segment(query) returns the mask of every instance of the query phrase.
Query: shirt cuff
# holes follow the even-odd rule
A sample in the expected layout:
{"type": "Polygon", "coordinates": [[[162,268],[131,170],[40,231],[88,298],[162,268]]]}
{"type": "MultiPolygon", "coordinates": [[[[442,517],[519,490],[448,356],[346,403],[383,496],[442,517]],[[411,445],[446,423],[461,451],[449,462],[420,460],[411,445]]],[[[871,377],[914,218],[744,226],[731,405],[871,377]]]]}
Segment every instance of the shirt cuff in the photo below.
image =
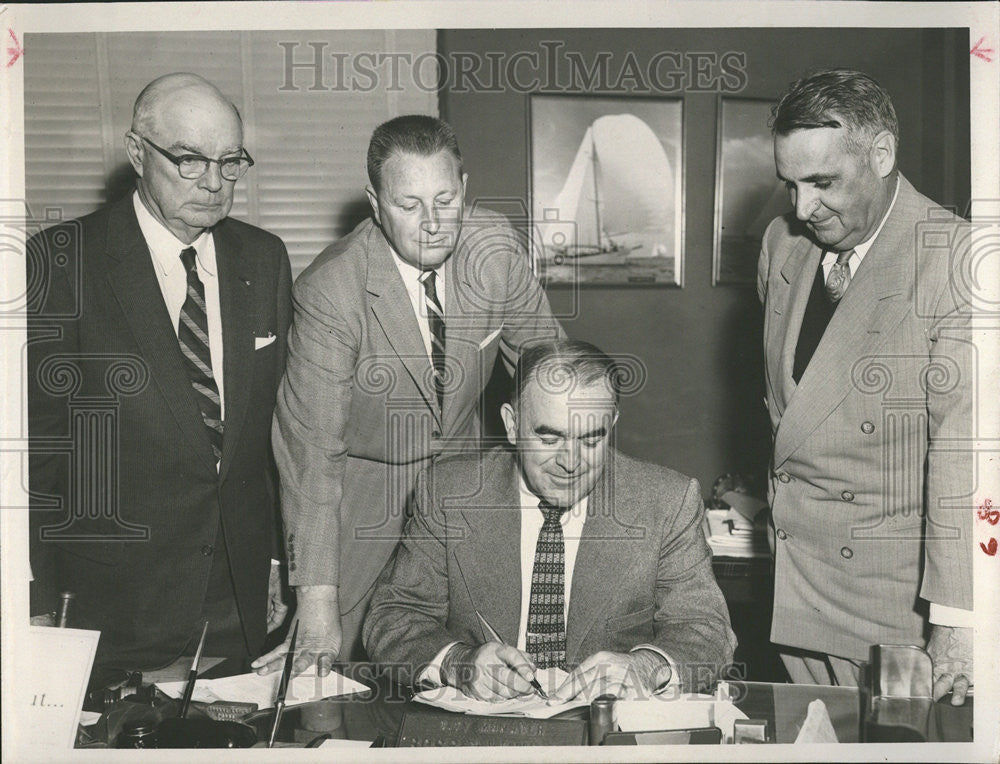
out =
{"type": "Polygon", "coordinates": [[[649,644],[642,644],[634,647],[629,651],[630,653],[642,650],[653,652],[662,658],[666,661],[671,671],[671,675],[669,681],[661,688],[656,688],[660,692],[670,687],[680,685],[680,672],[677,666],[667,653],[655,645],[649,644]]]}
{"type": "Polygon", "coordinates": [[[459,641],[453,641],[444,646],[435,656],[431,662],[426,666],[416,678],[415,684],[422,685],[428,685],[430,689],[445,686],[441,673],[443,661],[448,652],[459,641]]]}
{"type": "Polygon", "coordinates": [[[953,627],[974,627],[974,611],[931,603],[929,605],[929,622],[932,624],[953,627]]]}
{"type": "Polygon", "coordinates": [[[279,560],[272,558],[271,561],[271,565],[274,566],[280,566],[281,564],[279,560]]]}

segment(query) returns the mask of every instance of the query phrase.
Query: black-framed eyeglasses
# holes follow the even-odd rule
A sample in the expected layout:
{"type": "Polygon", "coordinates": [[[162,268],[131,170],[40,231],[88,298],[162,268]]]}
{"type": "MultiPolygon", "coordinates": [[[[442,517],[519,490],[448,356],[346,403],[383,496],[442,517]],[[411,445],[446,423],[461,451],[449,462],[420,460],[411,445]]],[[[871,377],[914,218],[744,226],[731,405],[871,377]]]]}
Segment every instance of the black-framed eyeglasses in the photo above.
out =
{"type": "Polygon", "coordinates": [[[208,170],[210,164],[215,163],[219,165],[220,173],[224,179],[232,181],[238,180],[254,165],[254,161],[244,148],[240,156],[226,157],[219,159],[212,159],[196,154],[188,154],[176,155],[162,148],[143,136],[138,136],[145,142],[177,166],[180,176],[186,179],[197,179],[203,176],[208,170]]]}

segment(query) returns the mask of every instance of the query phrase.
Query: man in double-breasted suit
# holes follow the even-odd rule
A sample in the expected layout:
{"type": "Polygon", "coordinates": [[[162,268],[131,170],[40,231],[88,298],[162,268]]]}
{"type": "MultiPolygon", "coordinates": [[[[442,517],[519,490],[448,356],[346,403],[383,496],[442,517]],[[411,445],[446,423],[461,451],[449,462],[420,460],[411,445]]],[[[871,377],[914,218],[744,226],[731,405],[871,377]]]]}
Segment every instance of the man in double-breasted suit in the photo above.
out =
{"type": "MultiPolygon", "coordinates": [[[[290,581],[296,588],[303,663],[319,658],[323,671],[332,656],[358,655],[360,630],[374,582],[398,541],[406,504],[417,474],[436,454],[477,446],[480,426],[480,400],[499,350],[511,366],[522,346],[535,339],[562,335],[514,232],[501,216],[484,212],[467,213],[464,202],[466,180],[455,135],[449,126],[436,118],[413,115],[395,118],[375,129],[368,152],[369,196],[373,215],[345,238],[327,248],[295,282],[288,368],[279,392],[273,435],[280,474],[290,581]]],[[[280,648],[254,665],[260,669],[280,667],[280,648]]]]}
{"type": "Polygon", "coordinates": [[[56,610],[61,590],[74,592],[69,625],[101,630],[97,668],[143,669],[164,665],[196,646],[204,620],[210,621],[203,655],[230,658],[238,671],[262,650],[265,634],[285,617],[276,566],[277,500],[269,438],[271,415],[284,362],[286,333],[290,320],[290,272],[286,249],[278,237],[229,217],[235,183],[253,164],[243,146],[242,123],[234,106],[211,84],[195,75],[173,74],[152,81],[139,96],[125,148],[138,177],[134,195],[74,222],[47,230],[29,244],[29,268],[42,285],[30,310],[28,362],[32,505],[31,522],[32,609],[36,616],[56,610]]]}
{"type": "Polygon", "coordinates": [[[564,699],[612,692],[621,697],[647,694],[676,684],[689,690],[710,685],[732,657],[735,641],[702,528],[704,513],[698,482],[668,469],[632,459],[610,448],[617,415],[618,381],[614,362],[589,343],[568,340],[532,346],[523,353],[516,372],[514,400],[501,408],[511,448],[498,447],[483,454],[463,454],[438,461],[418,480],[414,510],[397,553],[381,575],[364,629],[366,646],[374,661],[402,668],[401,680],[449,684],[485,701],[530,693],[534,669],[556,667],[572,671],[562,687],[546,687],[564,699]]]}
{"type": "Polygon", "coordinates": [[[772,640],[780,645],[793,682],[855,684],[871,644],[926,644],[934,662],[935,696],[953,689],[952,703],[960,704],[972,679],[972,450],[975,356],[957,279],[964,236],[960,221],[917,192],[895,167],[898,127],[889,95],[869,77],[859,72],[833,69],[799,80],[774,109],[776,171],[790,191],[796,212],[774,220],[765,232],[759,266],[758,290],[765,309],[766,400],[775,436],[770,481],[776,575],[772,640]]]}

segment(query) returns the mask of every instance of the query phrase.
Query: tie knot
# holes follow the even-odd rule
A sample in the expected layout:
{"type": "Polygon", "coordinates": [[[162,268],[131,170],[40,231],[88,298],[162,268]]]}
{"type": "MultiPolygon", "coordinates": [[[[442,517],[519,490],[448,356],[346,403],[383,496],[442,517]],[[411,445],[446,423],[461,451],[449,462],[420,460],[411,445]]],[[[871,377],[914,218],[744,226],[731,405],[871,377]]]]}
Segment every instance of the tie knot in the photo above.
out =
{"type": "Polygon", "coordinates": [[[430,295],[434,295],[436,292],[436,272],[432,270],[422,272],[419,278],[420,282],[423,284],[425,291],[430,295]]]}
{"type": "Polygon", "coordinates": [[[850,258],[854,253],[854,249],[851,250],[837,253],[836,265],[841,266],[848,264],[850,258]]]}
{"type": "Polygon", "coordinates": [[[558,523],[561,517],[569,508],[566,508],[553,505],[543,500],[539,502],[539,508],[543,514],[545,519],[545,523],[549,524],[554,522],[558,523]]]}
{"type": "Polygon", "coordinates": [[[180,254],[181,259],[187,272],[191,272],[195,268],[196,250],[192,247],[186,247],[180,254]]]}

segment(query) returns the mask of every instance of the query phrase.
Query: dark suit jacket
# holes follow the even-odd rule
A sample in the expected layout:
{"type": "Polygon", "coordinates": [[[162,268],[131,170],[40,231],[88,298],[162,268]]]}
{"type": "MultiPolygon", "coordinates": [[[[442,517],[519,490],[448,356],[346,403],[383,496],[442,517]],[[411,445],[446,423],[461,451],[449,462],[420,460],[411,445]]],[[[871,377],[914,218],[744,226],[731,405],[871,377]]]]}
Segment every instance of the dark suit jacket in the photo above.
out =
{"type": "Polygon", "coordinates": [[[970,283],[961,247],[969,242],[961,221],[918,193],[900,174],[898,196],[884,226],[851,281],[798,385],[791,378],[795,349],[805,309],[822,252],[792,215],[774,220],[765,233],[759,267],[758,289],[765,308],[765,361],[768,405],[774,439],[769,491],[776,534],[776,573],[772,638],[775,642],[860,660],[867,659],[871,643],[922,643],[927,601],[967,609],[972,608],[973,425],[976,367],[963,286],[970,283]]]}
{"type": "MultiPolygon", "coordinates": [[[[567,663],[572,666],[601,650],[625,652],[641,644],[655,644],[680,666],[684,687],[709,684],[732,658],[736,641],[730,627],[727,607],[711,570],[711,556],[702,528],[704,513],[698,482],[674,471],[611,452],[603,476],[590,495],[587,517],[574,568],[567,624],[567,663]]],[[[412,681],[446,644],[456,640],[475,645],[489,641],[476,615],[477,609],[508,644],[517,644],[521,597],[519,496],[516,459],[510,450],[500,447],[481,455],[467,454],[441,460],[421,476],[415,491],[415,510],[395,555],[380,576],[364,628],[365,648],[376,662],[403,666],[404,678],[412,681]]]]}
{"type": "Polygon", "coordinates": [[[345,613],[365,598],[400,537],[406,502],[418,473],[437,454],[475,447],[480,436],[480,400],[499,352],[515,362],[520,347],[533,339],[563,336],[514,232],[502,216],[480,210],[465,219],[457,247],[445,265],[446,354],[450,378],[441,411],[434,392],[431,365],[408,294],[383,233],[368,219],[347,236],[328,248],[296,279],[293,292],[294,322],[289,338],[289,364],[278,395],[273,438],[280,476],[291,584],[339,584],[341,610],[345,613]]]}
{"type": "Polygon", "coordinates": [[[284,364],[286,331],[290,320],[290,271],[285,247],[277,237],[243,222],[225,218],[213,230],[217,255],[224,353],[225,435],[219,472],[148,252],[130,197],[81,219],[45,230],[29,244],[29,280],[38,279],[30,305],[28,364],[32,507],[31,518],[32,610],[39,613],[53,609],[61,589],[74,590],[73,625],[101,630],[98,663],[139,668],[170,662],[192,636],[196,637],[215,547],[225,542],[231,563],[240,614],[251,655],[263,643],[270,556],[276,548],[276,494],[268,435],[275,396],[284,364]],[[255,337],[276,336],[272,343],[255,350],[255,337]]]}

